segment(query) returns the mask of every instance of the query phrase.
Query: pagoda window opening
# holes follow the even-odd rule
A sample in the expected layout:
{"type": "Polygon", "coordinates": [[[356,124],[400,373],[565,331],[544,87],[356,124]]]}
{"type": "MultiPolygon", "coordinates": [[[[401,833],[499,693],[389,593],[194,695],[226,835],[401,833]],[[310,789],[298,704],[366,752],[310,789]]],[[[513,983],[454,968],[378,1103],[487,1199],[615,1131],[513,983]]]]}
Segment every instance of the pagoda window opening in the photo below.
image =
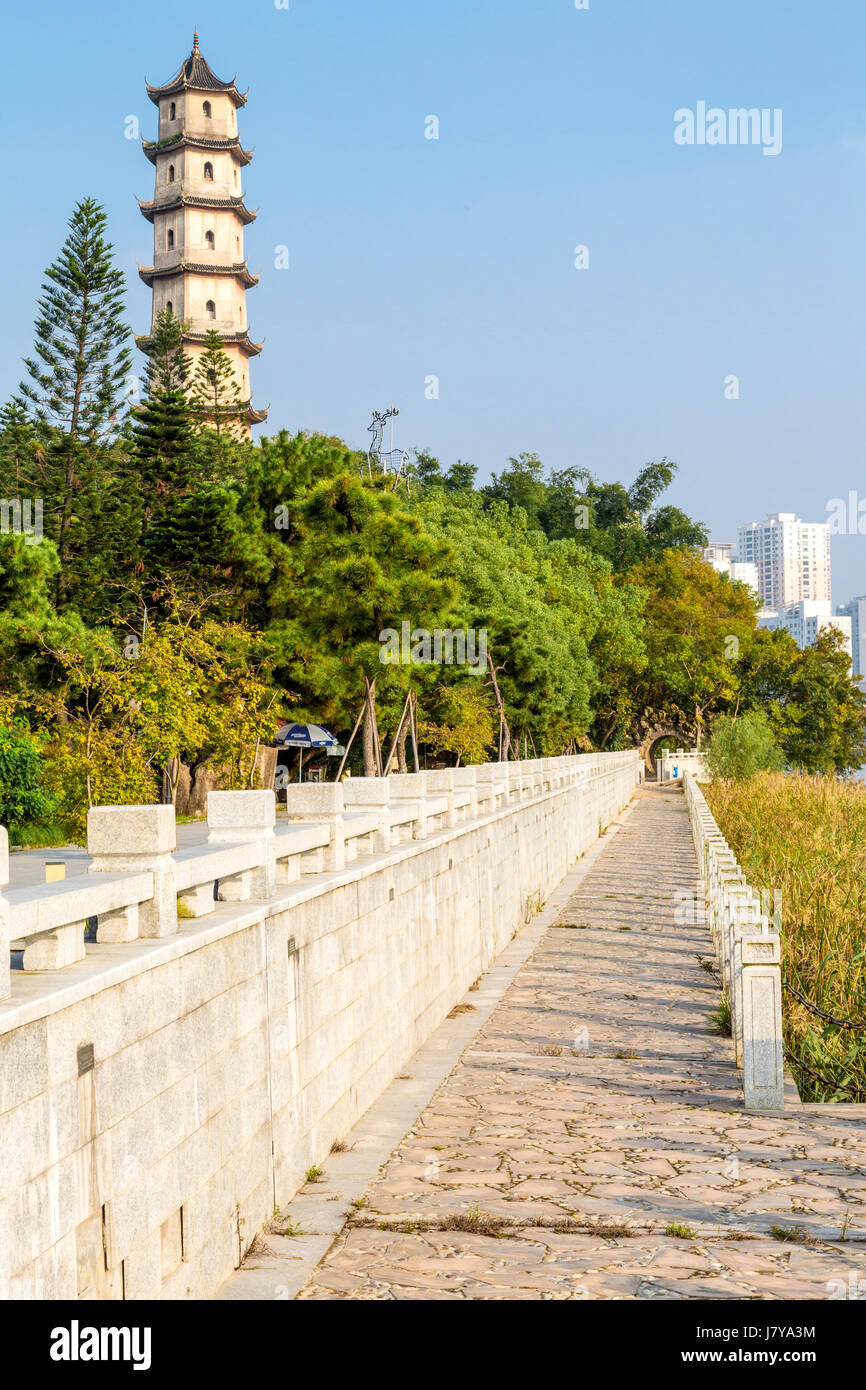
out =
{"type": "Polygon", "coordinates": [[[213,230],[206,230],[205,237],[206,244],[209,249],[214,249],[215,245],[215,235],[213,230]]]}
{"type": "Polygon", "coordinates": [[[168,300],[165,307],[168,314],[173,316],[173,304],[171,300],[168,300]]]}
{"type": "Polygon", "coordinates": [[[206,304],[206,313],[210,319],[216,319],[216,308],[214,300],[208,300],[206,304]]]}
{"type": "Polygon", "coordinates": [[[172,102],[169,109],[169,119],[173,122],[176,118],[176,104],[172,102]]]}
{"type": "Polygon", "coordinates": [[[168,174],[167,181],[170,183],[174,182],[175,178],[175,168],[173,164],[168,165],[168,174]]]}
{"type": "Polygon", "coordinates": [[[204,101],[203,106],[203,113],[205,117],[209,119],[212,115],[211,103],[208,101],[204,101]]]}
{"type": "Polygon", "coordinates": [[[173,230],[169,229],[167,232],[167,249],[174,249],[175,241],[175,235],[173,230]]]}
{"type": "Polygon", "coordinates": [[[210,161],[204,163],[204,180],[213,180],[214,176],[213,166],[210,161]]]}

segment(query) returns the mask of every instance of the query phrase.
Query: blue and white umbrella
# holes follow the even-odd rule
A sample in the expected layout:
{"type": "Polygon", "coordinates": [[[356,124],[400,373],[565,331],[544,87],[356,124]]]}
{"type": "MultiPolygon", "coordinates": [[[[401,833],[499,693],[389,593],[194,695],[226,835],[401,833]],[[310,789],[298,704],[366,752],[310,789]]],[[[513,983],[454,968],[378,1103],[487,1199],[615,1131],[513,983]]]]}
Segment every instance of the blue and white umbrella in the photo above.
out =
{"type": "Polygon", "coordinates": [[[275,741],[280,745],[301,748],[320,748],[338,744],[338,739],[322,727],[312,724],[291,723],[282,726],[276,734],[275,741]]]}
{"type": "Polygon", "coordinates": [[[298,778],[302,781],[302,758],[304,749],[321,748],[338,745],[337,738],[320,726],[312,724],[291,723],[281,727],[274,738],[278,747],[290,747],[299,749],[298,778]]]}

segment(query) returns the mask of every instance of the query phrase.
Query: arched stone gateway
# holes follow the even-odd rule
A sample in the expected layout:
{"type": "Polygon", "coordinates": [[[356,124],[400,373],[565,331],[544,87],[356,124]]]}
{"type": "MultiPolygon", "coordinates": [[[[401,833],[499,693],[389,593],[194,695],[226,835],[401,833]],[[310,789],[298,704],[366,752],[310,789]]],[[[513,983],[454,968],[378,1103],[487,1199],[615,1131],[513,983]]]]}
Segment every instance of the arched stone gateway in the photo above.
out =
{"type": "Polygon", "coordinates": [[[691,736],[684,733],[683,729],[672,724],[660,724],[649,730],[644,734],[639,745],[639,750],[649,776],[655,777],[656,771],[655,761],[657,747],[665,738],[672,738],[677,740],[678,746],[684,749],[691,749],[694,744],[694,740],[691,736]]]}

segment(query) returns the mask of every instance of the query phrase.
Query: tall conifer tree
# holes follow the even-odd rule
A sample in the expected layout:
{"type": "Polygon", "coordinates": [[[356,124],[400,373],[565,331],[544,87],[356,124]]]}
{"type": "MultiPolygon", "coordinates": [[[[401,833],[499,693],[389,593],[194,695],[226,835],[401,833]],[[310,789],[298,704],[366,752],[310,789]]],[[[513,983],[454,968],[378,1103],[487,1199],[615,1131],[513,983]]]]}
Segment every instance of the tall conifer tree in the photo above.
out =
{"type": "Polygon", "coordinates": [[[195,410],[201,420],[216,435],[218,459],[222,460],[227,440],[237,439],[241,432],[240,426],[245,410],[231,361],[225,351],[220,335],[214,329],[207,333],[205,349],[198,358],[193,381],[193,398],[195,410]]]}
{"type": "Polygon", "coordinates": [[[42,473],[47,483],[45,503],[53,536],[58,545],[61,567],[57,577],[57,599],[62,602],[68,593],[71,561],[86,550],[102,506],[109,467],[106,446],[119,429],[126,381],[131,365],[130,334],[124,320],[125,277],[113,262],[113,248],[105,239],[106,214],[92,197],[78,202],[68,223],[69,233],[57,259],[46,271],[36,320],[34,355],[24,360],[29,379],[21,383],[19,398],[45,435],[46,455],[42,473]]]}

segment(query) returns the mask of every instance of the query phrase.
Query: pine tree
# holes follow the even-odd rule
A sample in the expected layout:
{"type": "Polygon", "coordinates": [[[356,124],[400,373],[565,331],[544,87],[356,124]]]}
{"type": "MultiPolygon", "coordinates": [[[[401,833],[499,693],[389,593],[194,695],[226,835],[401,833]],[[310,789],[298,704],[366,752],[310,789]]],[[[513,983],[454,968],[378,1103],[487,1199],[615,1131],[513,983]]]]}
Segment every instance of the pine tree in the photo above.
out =
{"type": "Polygon", "coordinates": [[[147,372],[147,390],[143,402],[133,408],[134,422],[132,431],[141,484],[148,502],[152,502],[155,495],[186,487],[191,479],[194,466],[194,444],[192,415],[188,394],[191,370],[190,360],[183,348],[183,325],[167,308],[158,315],[150,345],[147,372]]]}
{"type": "Polygon", "coordinates": [[[37,473],[36,463],[38,446],[33,425],[21,401],[14,399],[0,409],[0,496],[21,498],[32,495],[36,490],[34,484],[37,473]]]}
{"type": "Polygon", "coordinates": [[[123,403],[123,388],[130,369],[129,331],[123,320],[125,279],[113,262],[113,247],[105,240],[106,216],[101,206],[89,197],[77,204],[68,224],[70,230],[57,259],[46,271],[35,326],[34,356],[25,359],[29,380],[22,382],[16,404],[24,405],[43,433],[47,450],[42,472],[46,482],[46,508],[52,519],[51,529],[58,546],[61,568],[57,577],[57,599],[62,602],[68,590],[70,564],[75,553],[85,552],[91,539],[88,519],[98,507],[106,470],[104,445],[117,430],[123,403]]]}
{"type": "Polygon", "coordinates": [[[230,359],[224,350],[222,339],[214,329],[207,333],[205,348],[197,360],[192,389],[194,408],[201,422],[216,435],[216,451],[219,458],[223,456],[226,439],[236,439],[241,432],[240,425],[245,413],[245,403],[241,397],[236,376],[230,359]]]}
{"type": "Polygon", "coordinates": [[[212,583],[215,575],[225,578],[231,563],[234,505],[232,496],[210,480],[214,472],[214,431],[204,430],[201,437],[195,434],[196,405],[190,398],[192,366],[183,346],[184,325],[165,309],[158,316],[150,342],[146,396],[140,405],[134,407],[131,489],[138,498],[139,533],[135,566],[138,576],[159,586],[165,581],[194,588],[212,583]]]}
{"type": "Polygon", "coordinates": [[[195,481],[195,462],[192,414],[188,394],[192,364],[183,347],[183,324],[166,308],[158,314],[148,349],[147,384],[144,400],[132,408],[133,415],[131,464],[139,508],[140,525],[138,570],[144,569],[150,577],[169,568],[175,551],[174,534],[178,513],[186,511],[186,503],[195,481]]]}

